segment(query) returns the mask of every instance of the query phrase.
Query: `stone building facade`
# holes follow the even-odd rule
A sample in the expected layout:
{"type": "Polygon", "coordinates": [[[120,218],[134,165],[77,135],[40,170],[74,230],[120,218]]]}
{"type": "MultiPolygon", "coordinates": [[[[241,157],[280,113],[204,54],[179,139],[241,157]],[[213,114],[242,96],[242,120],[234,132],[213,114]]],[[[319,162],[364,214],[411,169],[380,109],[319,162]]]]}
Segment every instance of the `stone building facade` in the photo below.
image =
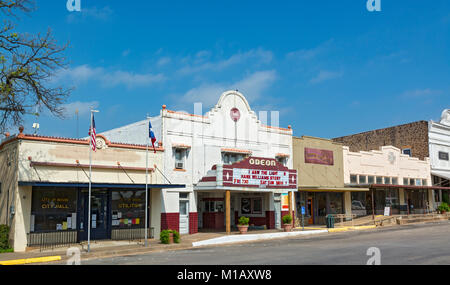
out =
{"type": "Polygon", "coordinates": [[[381,147],[391,145],[401,150],[405,154],[410,154],[410,156],[418,158],[422,160],[429,156],[429,129],[427,121],[419,121],[410,123],[356,134],[335,138],[332,140],[349,147],[351,152],[378,150],[381,147]]]}

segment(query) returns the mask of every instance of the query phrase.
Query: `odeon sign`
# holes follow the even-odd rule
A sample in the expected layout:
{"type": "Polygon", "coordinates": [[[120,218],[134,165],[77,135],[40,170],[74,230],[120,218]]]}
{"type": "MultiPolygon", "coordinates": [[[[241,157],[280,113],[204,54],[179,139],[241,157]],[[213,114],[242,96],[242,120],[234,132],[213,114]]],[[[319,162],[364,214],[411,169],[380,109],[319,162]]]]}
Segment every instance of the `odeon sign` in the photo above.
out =
{"type": "Polygon", "coordinates": [[[276,161],[274,160],[264,159],[250,158],[249,160],[249,164],[252,165],[270,166],[276,166],[276,161]]]}

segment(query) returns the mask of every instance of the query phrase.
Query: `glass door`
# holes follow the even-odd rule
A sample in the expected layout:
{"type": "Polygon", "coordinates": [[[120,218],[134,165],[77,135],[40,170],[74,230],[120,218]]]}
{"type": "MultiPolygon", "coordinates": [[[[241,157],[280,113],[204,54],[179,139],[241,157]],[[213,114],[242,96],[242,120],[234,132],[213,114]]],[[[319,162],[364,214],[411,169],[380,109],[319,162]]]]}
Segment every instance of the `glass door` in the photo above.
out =
{"type": "MultiPolygon", "coordinates": [[[[109,198],[108,192],[104,191],[92,191],[91,196],[91,232],[90,234],[91,240],[97,240],[108,239],[111,237],[110,216],[110,207],[109,198]]],[[[83,239],[87,241],[88,235],[88,227],[89,215],[88,211],[89,207],[88,202],[88,193],[83,191],[84,209],[83,208],[84,216],[84,226],[83,239]]]]}

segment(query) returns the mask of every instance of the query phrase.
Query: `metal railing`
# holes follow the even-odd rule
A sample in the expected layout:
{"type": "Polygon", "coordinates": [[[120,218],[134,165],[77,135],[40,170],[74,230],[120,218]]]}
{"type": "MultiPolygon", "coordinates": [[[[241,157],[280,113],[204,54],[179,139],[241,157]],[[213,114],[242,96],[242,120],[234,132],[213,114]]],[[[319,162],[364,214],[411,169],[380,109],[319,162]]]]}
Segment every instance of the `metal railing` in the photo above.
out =
{"type": "Polygon", "coordinates": [[[52,249],[70,246],[78,243],[78,234],[76,230],[70,230],[66,231],[51,231],[45,232],[27,233],[27,247],[39,247],[40,251],[46,250],[48,249],[52,249]]]}
{"type": "Polygon", "coordinates": [[[352,222],[351,223],[352,228],[354,225],[354,219],[358,216],[355,214],[329,214],[333,216],[334,216],[335,220],[336,221],[334,222],[339,224],[339,226],[344,226],[344,223],[348,222],[352,222]]]}
{"type": "MultiPolygon", "coordinates": [[[[111,235],[111,239],[114,240],[127,240],[131,242],[134,241],[143,241],[145,238],[145,228],[125,228],[123,229],[112,229],[111,235]]],[[[154,228],[148,228],[148,236],[149,240],[154,238],[154,228]]]]}

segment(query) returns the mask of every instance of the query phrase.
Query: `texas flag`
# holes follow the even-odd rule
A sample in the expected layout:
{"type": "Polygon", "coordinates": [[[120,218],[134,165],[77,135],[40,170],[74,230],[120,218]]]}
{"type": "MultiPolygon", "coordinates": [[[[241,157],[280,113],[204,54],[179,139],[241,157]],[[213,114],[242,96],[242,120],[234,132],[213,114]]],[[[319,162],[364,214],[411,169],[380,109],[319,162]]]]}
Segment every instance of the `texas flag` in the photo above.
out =
{"type": "Polygon", "coordinates": [[[154,143],[156,142],[156,138],[154,133],[152,129],[152,125],[150,121],[149,122],[149,136],[151,140],[154,150],[155,154],[156,153],[156,149],[154,143]]]}

